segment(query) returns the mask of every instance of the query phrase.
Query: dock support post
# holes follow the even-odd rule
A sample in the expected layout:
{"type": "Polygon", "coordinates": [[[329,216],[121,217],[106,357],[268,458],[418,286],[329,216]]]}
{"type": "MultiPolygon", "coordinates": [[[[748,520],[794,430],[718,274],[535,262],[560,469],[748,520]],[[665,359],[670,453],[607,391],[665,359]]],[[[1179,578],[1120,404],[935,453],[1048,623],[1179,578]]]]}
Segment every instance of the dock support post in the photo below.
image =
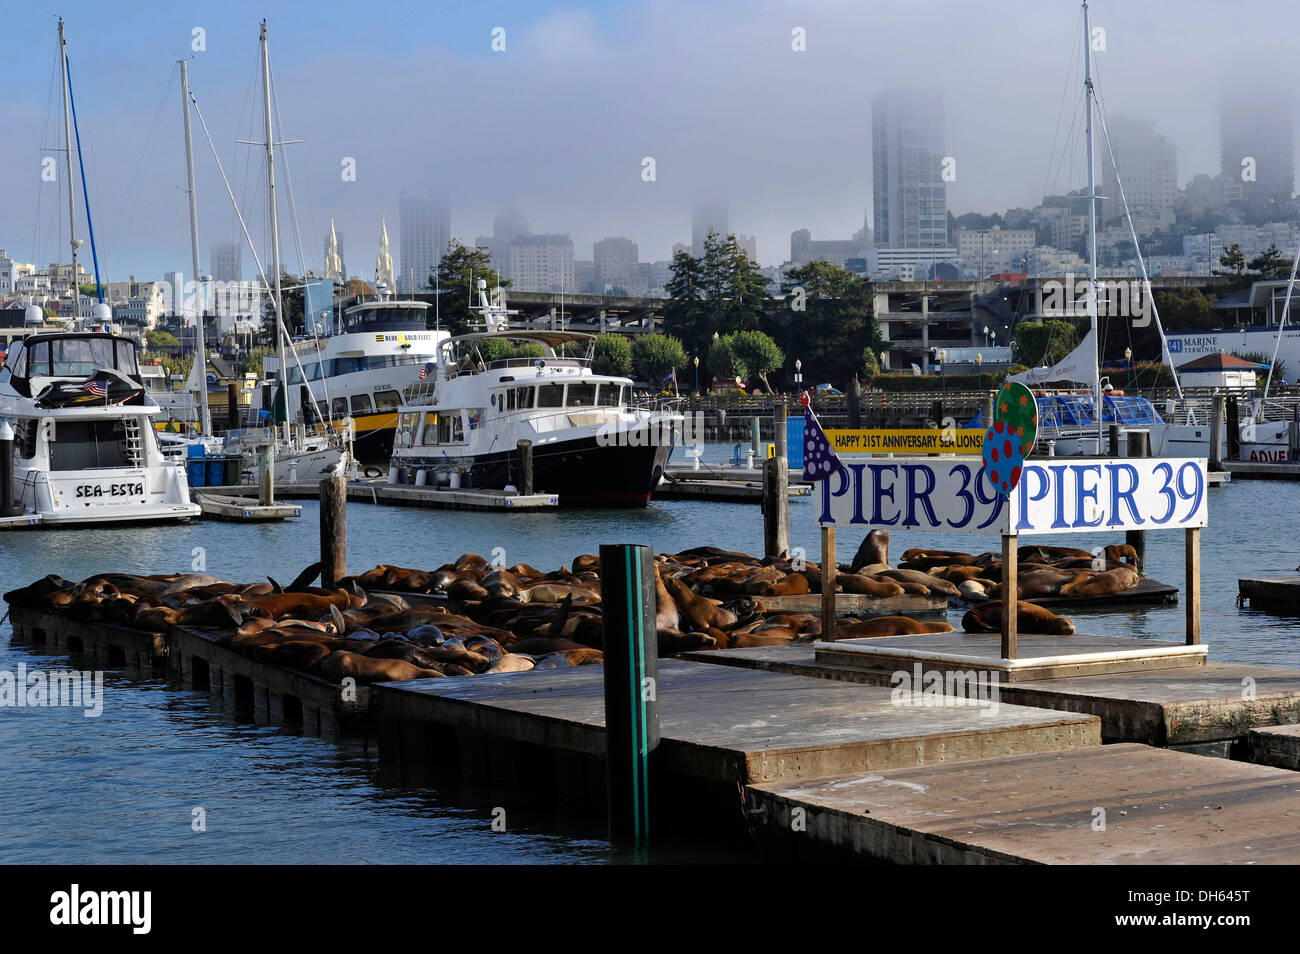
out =
{"type": "Polygon", "coordinates": [[[836,637],[835,589],[837,574],[836,532],[835,526],[822,526],[821,531],[821,589],[822,637],[823,641],[834,641],[836,637]]]}
{"type": "Polygon", "coordinates": [[[1227,452],[1229,460],[1239,460],[1241,456],[1240,449],[1240,429],[1238,401],[1235,395],[1229,395],[1226,399],[1226,418],[1227,452]]]}
{"type": "Polygon", "coordinates": [[[1223,463],[1223,436],[1225,428],[1226,414],[1225,394],[1215,394],[1213,398],[1213,407],[1210,424],[1210,445],[1208,467],[1209,472],[1220,472],[1224,470],[1223,463]]]}
{"type": "Polygon", "coordinates": [[[269,506],[274,504],[274,444],[269,444],[258,450],[258,490],[259,504],[269,506]]]}
{"type": "Polygon", "coordinates": [[[1003,577],[1002,591],[1001,654],[1003,659],[1016,659],[1018,647],[1018,537],[1010,534],[1002,534],[1002,555],[1003,577]]]}
{"type": "Polygon", "coordinates": [[[1108,427],[1109,451],[1110,456],[1115,457],[1120,457],[1120,429],[1118,425],[1113,424],[1108,427]]]}
{"type": "Polygon", "coordinates": [[[1186,529],[1185,549],[1186,593],[1185,603],[1186,623],[1186,645],[1196,645],[1200,643],[1201,591],[1200,527],[1191,527],[1186,529]]]}
{"type": "Polygon", "coordinates": [[[234,382],[228,383],[227,396],[227,430],[233,430],[239,427],[239,385],[234,382]]]}
{"type": "Polygon", "coordinates": [[[774,407],[774,422],[775,452],[773,457],[765,459],[762,508],[764,527],[764,555],[774,557],[788,555],[790,550],[789,533],[788,472],[786,429],[787,410],[783,403],[774,407]]]}
{"type": "Polygon", "coordinates": [[[751,447],[754,458],[761,460],[761,429],[760,420],[757,416],[753,416],[750,422],[751,447]]]}
{"type": "MultiPolygon", "coordinates": [[[[1149,456],[1149,433],[1144,431],[1129,431],[1128,436],[1128,456],[1135,458],[1145,458],[1149,456]]],[[[1127,530],[1126,535],[1126,544],[1132,546],[1137,555],[1139,573],[1143,574],[1146,563],[1146,530],[1127,530]]]]}
{"type": "Polygon", "coordinates": [[[518,481],[518,488],[521,495],[530,495],[534,493],[534,482],[532,442],[526,439],[517,441],[518,481]]]}
{"type": "Polygon", "coordinates": [[[23,508],[14,503],[13,488],[14,444],[14,430],[8,419],[0,419],[0,517],[13,517],[23,513],[23,508]]]}
{"type": "Polygon", "coordinates": [[[659,744],[658,661],[655,618],[657,611],[653,549],[640,545],[600,545],[604,649],[604,683],[609,831],[612,842],[630,840],[638,850],[646,847],[649,837],[650,755],[659,744]]]}
{"type": "Polygon", "coordinates": [[[339,579],[346,575],[346,514],[347,482],[344,476],[324,478],[319,484],[320,506],[320,545],[321,583],[323,588],[333,590],[339,579]]]}

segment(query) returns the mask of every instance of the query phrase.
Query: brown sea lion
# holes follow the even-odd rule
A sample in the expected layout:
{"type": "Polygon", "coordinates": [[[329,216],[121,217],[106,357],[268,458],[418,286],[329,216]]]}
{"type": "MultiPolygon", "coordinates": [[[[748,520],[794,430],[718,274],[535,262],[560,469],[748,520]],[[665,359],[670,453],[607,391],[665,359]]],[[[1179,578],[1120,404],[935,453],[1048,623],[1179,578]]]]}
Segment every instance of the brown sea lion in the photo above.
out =
{"type": "Polygon", "coordinates": [[[657,655],[662,658],[671,656],[690,651],[716,648],[718,644],[716,639],[706,633],[700,632],[683,633],[676,630],[659,630],[657,634],[657,655]]]}
{"type": "Polygon", "coordinates": [[[690,624],[691,629],[702,630],[712,626],[725,631],[735,625],[737,621],[735,614],[711,600],[696,594],[688,587],[676,579],[668,578],[663,581],[665,587],[683,619],[690,624]]]}
{"type": "Polygon", "coordinates": [[[371,658],[351,651],[336,651],[317,664],[316,671],[323,677],[331,681],[338,682],[345,678],[353,678],[359,683],[368,683],[390,681],[406,681],[419,678],[438,678],[444,674],[435,670],[425,669],[403,660],[371,658]]]}
{"type": "Polygon", "coordinates": [[[522,672],[535,668],[535,661],[530,657],[513,653],[506,653],[491,663],[486,671],[487,674],[522,672]]]}
{"type": "Polygon", "coordinates": [[[756,581],[746,584],[744,591],[748,594],[762,596],[780,596],[809,594],[811,590],[805,574],[792,572],[777,581],[756,581]]]}
{"type": "Polygon", "coordinates": [[[865,595],[880,598],[885,598],[901,595],[905,589],[895,580],[874,578],[864,574],[848,573],[837,575],[836,581],[843,592],[847,593],[865,595]]]}
{"type": "MultiPolygon", "coordinates": [[[[1068,619],[1055,615],[1045,608],[1033,603],[1017,601],[1017,628],[1019,632],[1033,634],[1074,635],[1075,625],[1068,619]]],[[[962,627],[965,632],[1000,632],[1002,623],[1002,606],[1000,601],[992,601],[976,605],[963,616],[962,627]]]]}
{"type": "Polygon", "coordinates": [[[870,531],[859,546],[849,566],[850,572],[858,572],[860,568],[872,564],[888,564],[889,531],[877,528],[870,531]]]}
{"type": "Polygon", "coordinates": [[[921,621],[905,616],[884,616],[858,621],[837,623],[835,633],[836,640],[843,639],[951,632],[955,628],[945,621],[921,621]]]}
{"type": "Polygon", "coordinates": [[[946,580],[925,572],[900,568],[883,572],[878,576],[895,581],[901,584],[912,583],[924,586],[929,592],[955,598],[959,595],[956,586],[946,580]]]}
{"type": "Polygon", "coordinates": [[[1115,594],[1123,591],[1136,584],[1141,578],[1135,567],[1123,563],[1112,569],[1101,571],[1078,571],[1075,578],[1060,588],[1060,595],[1071,597],[1094,597],[1115,594]]]}

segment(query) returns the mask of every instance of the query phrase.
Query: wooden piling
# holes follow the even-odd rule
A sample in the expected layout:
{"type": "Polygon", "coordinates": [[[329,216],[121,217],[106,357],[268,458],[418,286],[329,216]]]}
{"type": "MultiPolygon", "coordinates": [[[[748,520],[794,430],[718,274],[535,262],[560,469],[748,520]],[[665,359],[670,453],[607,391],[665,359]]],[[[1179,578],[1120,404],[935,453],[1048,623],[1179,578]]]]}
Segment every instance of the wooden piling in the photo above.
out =
{"type": "Polygon", "coordinates": [[[1108,426],[1108,434],[1109,454],[1113,457],[1120,457],[1120,427],[1114,423],[1108,426]]]}
{"type": "Polygon", "coordinates": [[[346,516],[347,484],[345,476],[324,478],[319,484],[320,504],[320,543],[321,585],[326,589],[332,589],[337,585],[337,581],[346,575],[346,516]]]}
{"type": "Polygon", "coordinates": [[[266,506],[274,505],[274,444],[268,444],[258,450],[258,496],[259,504],[266,506]]]}
{"type": "Polygon", "coordinates": [[[764,555],[769,556],[788,555],[790,550],[789,534],[788,469],[786,427],[787,410],[783,403],[774,407],[774,457],[764,459],[763,499],[762,508],[764,527],[764,555]]]}
{"type": "Polygon", "coordinates": [[[232,430],[240,427],[239,414],[239,384],[232,382],[228,384],[227,395],[227,430],[232,430]]]}
{"type": "Polygon", "coordinates": [[[1185,592],[1186,634],[1186,645],[1196,645],[1200,643],[1201,589],[1201,572],[1200,527],[1190,527],[1185,530],[1185,559],[1186,581],[1185,592]]]}
{"type": "Polygon", "coordinates": [[[534,493],[533,447],[531,441],[526,439],[517,441],[518,481],[519,494],[530,495],[534,493]]]}
{"type": "Polygon", "coordinates": [[[1225,427],[1226,413],[1225,395],[1216,393],[1213,397],[1213,407],[1210,424],[1210,445],[1208,465],[1208,471],[1223,471],[1223,435],[1225,427]]]}
{"type": "MultiPolygon", "coordinates": [[[[1144,431],[1129,431],[1128,436],[1128,456],[1135,458],[1144,458],[1149,456],[1149,434],[1144,431]]],[[[1144,572],[1146,561],[1146,530],[1126,530],[1126,544],[1133,547],[1137,555],[1139,572],[1144,572]]]]}
{"type": "Polygon", "coordinates": [[[821,531],[821,588],[822,640],[827,641],[834,641],[836,624],[835,601],[835,590],[837,573],[836,530],[835,526],[822,526],[821,531]]]}
{"type": "Polygon", "coordinates": [[[1240,427],[1238,401],[1236,395],[1228,395],[1226,400],[1227,459],[1235,461],[1241,458],[1240,446],[1240,427]]]}
{"type": "Polygon", "coordinates": [[[638,849],[648,844],[650,816],[650,756],[659,743],[658,664],[655,620],[657,611],[653,550],[643,545],[604,545],[600,546],[604,649],[604,685],[607,784],[610,838],[616,841],[630,840],[638,849]]]}
{"type": "Polygon", "coordinates": [[[1001,638],[1001,656],[1005,659],[1015,659],[1018,647],[1018,594],[1017,590],[1018,576],[1018,536],[1003,533],[1002,540],[1002,564],[1003,568],[1001,638]]]}

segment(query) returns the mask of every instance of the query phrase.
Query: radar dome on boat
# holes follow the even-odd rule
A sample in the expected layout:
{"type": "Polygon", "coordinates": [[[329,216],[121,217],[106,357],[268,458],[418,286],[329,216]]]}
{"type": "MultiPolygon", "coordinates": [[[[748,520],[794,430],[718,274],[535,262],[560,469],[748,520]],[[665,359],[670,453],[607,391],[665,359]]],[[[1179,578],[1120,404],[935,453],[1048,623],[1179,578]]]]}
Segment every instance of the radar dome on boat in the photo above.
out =
{"type": "Polygon", "coordinates": [[[111,323],[112,319],[112,311],[110,306],[105,303],[101,302],[95,304],[92,308],[91,316],[93,321],[100,323],[111,323]]]}
{"type": "Polygon", "coordinates": [[[481,290],[487,289],[487,284],[486,280],[480,278],[477,283],[477,287],[481,290]]]}
{"type": "Polygon", "coordinates": [[[24,323],[28,325],[38,325],[44,323],[44,312],[42,308],[34,304],[30,304],[25,310],[24,323]]]}

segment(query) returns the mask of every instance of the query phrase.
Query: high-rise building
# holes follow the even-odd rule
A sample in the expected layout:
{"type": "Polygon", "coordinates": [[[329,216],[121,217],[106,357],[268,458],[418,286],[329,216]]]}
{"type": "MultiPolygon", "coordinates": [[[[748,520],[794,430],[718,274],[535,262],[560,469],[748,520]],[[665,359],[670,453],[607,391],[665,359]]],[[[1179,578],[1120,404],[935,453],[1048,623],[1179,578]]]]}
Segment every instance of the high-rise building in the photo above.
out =
{"type": "Polygon", "coordinates": [[[221,282],[237,282],[242,280],[242,245],[234,242],[217,242],[210,245],[210,273],[214,281],[221,282]]]}
{"type": "Polygon", "coordinates": [[[797,265],[806,264],[812,261],[825,261],[843,267],[848,259],[865,257],[870,244],[861,239],[863,232],[856,233],[857,237],[847,240],[813,240],[809,229],[800,229],[791,234],[790,262],[797,265]]]}
{"type": "Polygon", "coordinates": [[[872,119],[873,204],[875,243],[882,247],[912,249],[945,246],[947,242],[947,216],[945,183],[943,179],[944,141],[942,96],[936,91],[907,90],[880,94],[873,100],[872,119]]]}
{"type": "Polygon", "coordinates": [[[1294,192],[1294,151],[1291,103],[1284,93],[1259,83],[1236,84],[1222,101],[1220,126],[1221,176],[1242,183],[1243,196],[1247,201],[1291,199],[1294,192]]]}
{"type": "Polygon", "coordinates": [[[1107,126],[1115,159],[1113,165],[1109,160],[1109,153],[1103,149],[1103,193],[1106,197],[1100,209],[1103,223],[1123,215],[1124,205],[1120,198],[1120,184],[1132,215],[1172,215],[1178,192],[1176,148],[1166,137],[1155,131],[1154,122],[1118,114],[1108,121],[1107,126]],[[1116,169],[1120,178],[1116,182],[1116,169]]]}
{"type": "Polygon", "coordinates": [[[582,294],[589,294],[596,293],[596,269],[594,260],[574,260],[575,292],[582,294]]]}
{"type": "Polygon", "coordinates": [[[477,236],[475,240],[476,247],[488,251],[493,267],[505,278],[509,278],[510,245],[516,238],[531,234],[529,224],[523,214],[512,208],[497,215],[493,224],[493,234],[489,236],[477,236]]]}
{"type": "Polygon", "coordinates": [[[704,243],[709,233],[713,232],[725,239],[729,232],[727,207],[723,203],[714,201],[696,203],[692,213],[692,255],[697,258],[702,257],[704,253],[704,243]]]}
{"type": "Polygon", "coordinates": [[[398,288],[403,294],[430,290],[430,278],[446,251],[450,242],[449,206],[440,198],[410,196],[403,192],[399,200],[400,270],[398,277],[398,288]]]}
{"type": "Polygon", "coordinates": [[[610,288],[622,288],[630,294],[633,290],[635,266],[639,260],[639,252],[637,244],[630,239],[619,237],[610,237],[594,242],[594,286],[597,293],[601,293],[610,288]]]}
{"type": "Polygon", "coordinates": [[[510,264],[508,276],[513,290],[558,293],[575,291],[575,283],[573,242],[569,236],[556,234],[538,234],[517,237],[510,245],[510,264]]]}
{"type": "Polygon", "coordinates": [[[381,217],[381,234],[375,269],[375,287],[378,292],[382,284],[390,294],[396,290],[393,262],[389,246],[389,239],[386,229],[386,220],[381,217]]]}
{"type": "Polygon", "coordinates": [[[324,279],[341,284],[346,281],[346,275],[342,260],[342,247],[341,240],[336,233],[333,219],[331,218],[329,235],[326,237],[324,251],[324,279]]]}

